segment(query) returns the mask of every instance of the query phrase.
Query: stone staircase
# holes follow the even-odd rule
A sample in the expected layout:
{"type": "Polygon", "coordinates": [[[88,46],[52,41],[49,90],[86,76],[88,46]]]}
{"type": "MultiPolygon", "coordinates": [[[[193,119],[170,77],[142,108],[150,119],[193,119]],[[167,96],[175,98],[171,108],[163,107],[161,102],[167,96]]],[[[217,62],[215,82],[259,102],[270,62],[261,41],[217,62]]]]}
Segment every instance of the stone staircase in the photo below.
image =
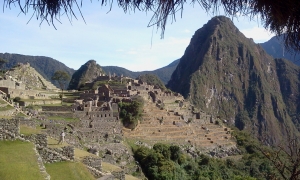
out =
{"type": "Polygon", "coordinates": [[[180,144],[193,145],[200,148],[213,148],[223,146],[231,146],[235,145],[235,141],[231,137],[231,129],[222,125],[218,125],[210,123],[205,124],[193,123],[187,123],[179,116],[175,115],[171,112],[167,112],[166,110],[161,110],[152,103],[149,103],[144,106],[143,118],[135,129],[131,131],[125,128],[123,130],[125,137],[132,139],[143,140],[154,143],[159,142],[167,142],[171,143],[180,144]]]}

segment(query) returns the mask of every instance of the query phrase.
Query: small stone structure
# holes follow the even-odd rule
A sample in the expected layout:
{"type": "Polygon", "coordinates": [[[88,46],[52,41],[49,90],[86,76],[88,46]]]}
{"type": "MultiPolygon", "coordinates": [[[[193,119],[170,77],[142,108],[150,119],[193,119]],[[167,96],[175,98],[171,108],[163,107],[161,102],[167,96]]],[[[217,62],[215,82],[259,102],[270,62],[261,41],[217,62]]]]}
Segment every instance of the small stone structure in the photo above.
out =
{"type": "Polygon", "coordinates": [[[13,119],[9,120],[5,119],[0,119],[0,140],[15,140],[20,134],[20,126],[19,128],[20,121],[17,119],[13,119]]]}
{"type": "Polygon", "coordinates": [[[20,137],[20,120],[18,119],[10,119],[12,120],[5,119],[1,119],[0,122],[0,140],[12,140],[21,139],[28,140],[34,143],[44,163],[60,162],[61,161],[74,160],[74,147],[70,146],[68,146],[60,148],[51,148],[47,147],[48,142],[46,134],[34,134],[27,136],[20,137]]]}
{"type": "Polygon", "coordinates": [[[102,171],[102,163],[101,165],[102,161],[101,158],[98,157],[86,156],[82,161],[85,165],[90,166],[100,171],[102,171]]]}

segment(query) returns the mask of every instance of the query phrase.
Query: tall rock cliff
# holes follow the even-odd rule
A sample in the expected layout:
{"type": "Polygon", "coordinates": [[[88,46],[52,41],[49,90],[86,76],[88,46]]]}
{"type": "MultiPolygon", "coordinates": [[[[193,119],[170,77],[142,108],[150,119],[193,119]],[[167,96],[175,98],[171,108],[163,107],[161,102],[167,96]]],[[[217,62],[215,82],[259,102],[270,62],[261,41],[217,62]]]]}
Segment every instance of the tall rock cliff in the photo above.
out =
{"type": "Polygon", "coordinates": [[[254,43],[252,39],[247,39],[234,25],[230,19],[222,16],[213,18],[200,29],[196,31],[169,82],[168,87],[175,91],[180,93],[189,98],[192,103],[198,108],[217,116],[227,119],[238,128],[247,130],[267,144],[273,144],[280,143],[290,133],[298,135],[298,131],[295,127],[299,120],[300,109],[299,105],[300,99],[300,68],[284,60],[280,59],[275,60],[270,56],[258,45],[254,43]]]}
{"type": "Polygon", "coordinates": [[[87,82],[91,82],[97,78],[100,74],[104,74],[104,72],[101,67],[101,66],[97,64],[95,60],[90,60],[87,62],[78,69],[73,75],[69,84],[68,89],[79,89],[81,85],[85,84],[87,82]]]}

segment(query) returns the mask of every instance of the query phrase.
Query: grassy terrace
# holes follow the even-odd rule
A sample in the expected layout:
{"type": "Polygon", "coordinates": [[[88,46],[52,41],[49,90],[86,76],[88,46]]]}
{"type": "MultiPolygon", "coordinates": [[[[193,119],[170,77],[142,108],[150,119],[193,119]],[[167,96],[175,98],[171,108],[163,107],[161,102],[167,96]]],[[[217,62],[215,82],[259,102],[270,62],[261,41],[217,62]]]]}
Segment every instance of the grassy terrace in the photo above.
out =
{"type": "Polygon", "coordinates": [[[5,100],[0,99],[0,104],[6,104],[8,102],[3,101],[5,100]]]}
{"type": "Polygon", "coordinates": [[[95,178],[93,176],[84,165],[80,162],[56,162],[58,163],[46,164],[45,163],[46,170],[51,177],[51,180],[95,180],[95,178]]]}
{"type": "Polygon", "coordinates": [[[44,179],[41,173],[40,174],[39,168],[37,162],[37,158],[33,150],[34,147],[32,143],[27,142],[15,141],[0,141],[0,179],[5,180],[42,180],[44,179]]]}
{"type": "Polygon", "coordinates": [[[35,129],[27,126],[21,125],[20,128],[20,133],[26,135],[37,134],[42,133],[42,129],[39,127],[38,127],[35,129]]]}
{"type": "Polygon", "coordinates": [[[0,107],[0,111],[5,111],[14,109],[15,108],[9,105],[6,106],[2,107],[0,107]]]}
{"type": "Polygon", "coordinates": [[[79,118],[64,117],[58,116],[52,116],[50,117],[49,118],[49,119],[54,120],[62,120],[68,122],[75,122],[79,121],[79,118]]]}

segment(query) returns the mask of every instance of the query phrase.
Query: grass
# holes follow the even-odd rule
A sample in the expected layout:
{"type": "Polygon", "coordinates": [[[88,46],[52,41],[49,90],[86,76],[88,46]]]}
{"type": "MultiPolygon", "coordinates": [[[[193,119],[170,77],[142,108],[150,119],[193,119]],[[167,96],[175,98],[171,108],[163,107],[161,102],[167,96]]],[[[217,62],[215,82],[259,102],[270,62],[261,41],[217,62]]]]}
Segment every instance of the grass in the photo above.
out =
{"type": "Polygon", "coordinates": [[[123,170],[119,167],[111,164],[110,163],[102,162],[102,170],[105,172],[119,171],[123,170]]]}
{"type": "Polygon", "coordinates": [[[79,121],[79,118],[74,118],[66,117],[56,116],[53,116],[49,117],[49,119],[54,120],[61,120],[69,122],[75,122],[79,121]]]}
{"type": "Polygon", "coordinates": [[[76,148],[75,149],[74,151],[75,157],[76,158],[80,160],[81,160],[85,157],[88,156],[92,156],[97,157],[97,156],[86,151],[76,148]]]}
{"type": "Polygon", "coordinates": [[[70,145],[65,142],[62,144],[58,144],[58,140],[51,138],[48,137],[48,147],[53,148],[60,148],[65,146],[69,146],[70,145]]]}
{"type": "Polygon", "coordinates": [[[33,149],[34,147],[32,143],[19,141],[0,141],[0,179],[3,180],[42,180],[44,179],[41,173],[40,172],[37,162],[37,158],[33,149]]]}
{"type": "Polygon", "coordinates": [[[131,175],[127,175],[126,173],[125,178],[125,180],[138,180],[140,179],[131,175]]]}
{"type": "Polygon", "coordinates": [[[5,111],[14,109],[15,108],[9,105],[6,106],[2,107],[0,107],[0,111],[5,111]]]}
{"type": "Polygon", "coordinates": [[[12,119],[14,117],[10,116],[0,116],[0,119],[12,119]]]}
{"type": "Polygon", "coordinates": [[[46,170],[51,177],[51,180],[95,180],[95,179],[91,173],[88,170],[81,162],[56,162],[58,163],[45,164],[46,170]]]}
{"type": "Polygon", "coordinates": [[[0,100],[0,104],[7,104],[7,102],[1,99],[0,100]]]}
{"type": "Polygon", "coordinates": [[[46,104],[41,106],[57,106],[59,107],[64,106],[72,106],[73,104],[74,103],[69,103],[63,102],[63,104],[59,103],[55,104],[46,104]]]}
{"type": "Polygon", "coordinates": [[[21,125],[20,128],[20,134],[29,135],[33,134],[37,134],[41,133],[41,128],[39,128],[39,127],[35,129],[24,125],[21,125]]]}
{"type": "Polygon", "coordinates": [[[16,117],[28,117],[28,116],[20,112],[16,115],[14,116],[16,117]]]}

